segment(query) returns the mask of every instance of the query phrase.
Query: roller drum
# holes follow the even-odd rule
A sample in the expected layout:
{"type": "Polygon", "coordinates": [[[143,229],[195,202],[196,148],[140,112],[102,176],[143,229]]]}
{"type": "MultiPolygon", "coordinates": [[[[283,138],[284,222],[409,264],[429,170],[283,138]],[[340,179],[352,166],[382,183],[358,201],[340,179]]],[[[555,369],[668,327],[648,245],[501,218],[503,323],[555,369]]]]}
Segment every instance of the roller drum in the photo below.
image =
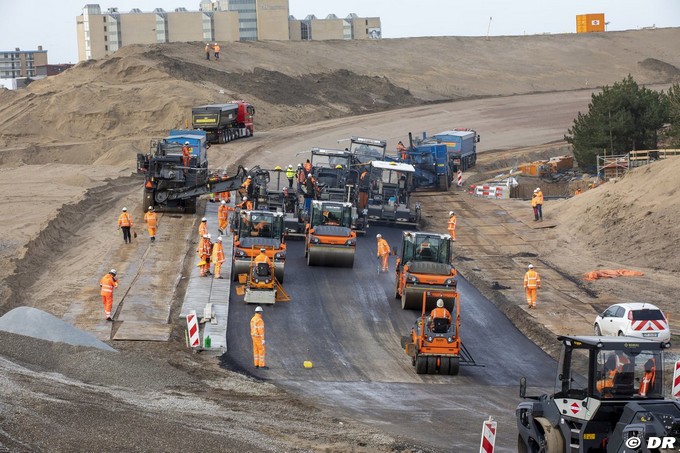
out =
{"type": "Polygon", "coordinates": [[[307,263],[311,266],[349,267],[347,268],[352,268],[354,263],[355,249],[350,247],[344,248],[338,248],[311,246],[308,251],[307,263]]]}

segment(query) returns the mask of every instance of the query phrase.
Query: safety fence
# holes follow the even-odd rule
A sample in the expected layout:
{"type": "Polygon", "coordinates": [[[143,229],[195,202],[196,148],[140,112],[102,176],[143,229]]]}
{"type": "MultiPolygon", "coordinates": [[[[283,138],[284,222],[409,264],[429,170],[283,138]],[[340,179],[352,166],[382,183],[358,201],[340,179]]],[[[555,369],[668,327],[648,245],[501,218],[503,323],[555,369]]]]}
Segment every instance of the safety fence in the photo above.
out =
{"type": "Polygon", "coordinates": [[[498,199],[506,199],[510,198],[510,188],[506,185],[470,185],[469,193],[475,196],[487,198],[498,199]]]}

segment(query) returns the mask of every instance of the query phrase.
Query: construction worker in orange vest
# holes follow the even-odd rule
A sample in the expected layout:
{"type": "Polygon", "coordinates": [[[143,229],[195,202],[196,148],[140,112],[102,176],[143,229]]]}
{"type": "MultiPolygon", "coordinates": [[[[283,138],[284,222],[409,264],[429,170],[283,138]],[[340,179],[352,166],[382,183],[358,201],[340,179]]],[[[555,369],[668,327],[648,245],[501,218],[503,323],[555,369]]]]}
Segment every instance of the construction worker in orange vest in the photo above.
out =
{"type": "Polygon", "coordinates": [[[312,165],[309,159],[307,159],[303,166],[306,174],[309,175],[312,171],[312,165]]]}
{"type": "Polygon", "coordinates": [[[183,162],[183,167],[187,167],[183,171],[186,173],[188,168],[190,165],[191,156],[191,152],[190,143],[186,141],[183,146],[182,150],[183,162]]]}
{"type": "Polygon", "coordinates": [[[534,207],[535,221],[542,221],[542,208],[544,197],[542,192],[540,188],[536,188],[534,191],[534,195],[532,198],[532,206],[534,207]]]}
{"type": "Polygon", "coordinates": [[[529,308],[536,308],[536,299],[537,289],[541,289],[541,280],[539,274],[534,270],[534,266],[531,264],[528,265],[528,270],[525,274],[524,279],[524,286],[526,294],[526,298],[527,302],[529,308]]]}
{"type": "MultiPolygon", "coordinates": [[[[614,379],[618,372],[617,359],[616,355],[612,353],[605,362],[603,371],[603,377],[597,381],[596,385],[597,391],[602,392],[606,388],[612,389],[614,385],[614,379]]],[[[611,393],[607,396],[611,397],[611,393]]]]}
{"type": "Polygon", "coordinates": [[[382,234],[376,234],[377,242],[377,257],[381,258],[382,266],[381,272],[388,272],[388,261],[389,255],[391,251],[389,246],[386,240],[382,238],[382,234]]]}
{"type": "Polygon", "coordinates": [[[206,217],[203,217],[200,224],[199,225],[198,233],[201,238],[206,237],[204,236],[208,234],[207,219],[206,217]]]}
{"type": "Polygon", "coordinates": [[[225,258],[222,241],[222,237],[219,235],[213,247],[211,261],[214,265],[214,278],[220,279],[224,278],[221,275],[221,270],[222,266],[225,261],[225,258]]]}
{"type": "Polygon", "coordinates": [[[299,193],[302,189],[302,185],[303,186],[306,179],[306,173],[302,165],[303,164],[298,164],[297,171],[296,169],[297,181],[297,190],[299,193]]]}
{"type": "Polygon", "coordinates": [[[401,141],[399,141],[397,147],[397,151],[403,161],[406,161],[407,157],[407,149],[401,141]]]}
{"type": "Polygon", "coordinates": [[[219,43],[214,43],[213,48],[215,60],[217,60],[219,59],[220,47],[218,44],[219,43]]]}
{"type": "Polygon", "coordinates": [[[433,309],[430,314],[430,319],[432,323],[436,319],[443,318],[447,319],[449,325],[451,325],[452,319],[450,312],[444,307],[444,302],[441,298],[436,301],[436,308],[433,309]]]}
{"type": "Polygon", "coordinates": [[[211,274],[210,269],[210,259],[212,252],[212,244],[209,237],[209,234],[204,234],[201,240],[197,249],[197,253],[199,254],[199,262],[200,276],[205,277],[211,274]]]}
{"type": "Polygon", "coordinates": [[[102,298],[102,302],[104,306],[106,321],[113,321],[112,317],[111,317],[113,301],[113,294],[114,288],[118,286],[118,282],[115,269],[111,269],[106,275],[101,278],[99,284],[101,288],[100,294],[102,298]]]}
{"type": "Polygon", "coordinates": [[[655,376],[656,370],[655,363],[654,359],[648,359],[644,365],[644,373],[638,392],[640,396],[647,396],[649,392],[653,389],[655,382],[655,376]]]}
{"type": "Polygon", "coordinates": [[[118,219],[118,228],[123,230],[123,238],[125,243],[131,243],[132,238],[131,237],[130,231],[133,225],[132,217],[129,214],[126,207],[123,207],[120,215],[118,219]]]}
{"type": "Polygon", "coordinates": [[[266,353],[265,346],[265,328],[263,318],[263,310],[261,306],[257,306],[255,309],[255,313],[250,322],[250,333],[253,345],[253,356],[255,368],[267,369],[265,358],[266,353]]]}
{"type": "Polygon", "coordinates": [[[243,197],[250,195],[250,191],[251,191],[250,187],[252,183],[252,176],[248,175],[245,181],[241,184],[241,189],[240,187],[239,191],[243,197]]]}
{"type": "Polygon", "coordinates": [[[455,228],[456,228],[457,220],[455,213],[452,211],[449,212],[449,216],[448,227],[447,225],[448,232],[452,239],[452,241],[456,241],[455,228]]]}
{"type": "Polygon", "coordinates": [[[255,264],[260,263],[267,263],[271,268],[271,262],[270,258],[266,255],[266,249],[261,247],[260,252],[254,259],[255,264]]]}
{"type": "Polygon", "coordinates": [[[222,200],[218,209],[218,230],[221,235],[224,235],[226,231],[228,223],[229,209],[225,200],[222,200]]]}
{"type": "Polygon", "coordinates": [[[148,211],[144,216],[144,220],[147,225],[147,227],[151,242],[154,242],[156,234],[158,222],[158,216],[155,212],[152,206],[149,206],[148,211]]]}

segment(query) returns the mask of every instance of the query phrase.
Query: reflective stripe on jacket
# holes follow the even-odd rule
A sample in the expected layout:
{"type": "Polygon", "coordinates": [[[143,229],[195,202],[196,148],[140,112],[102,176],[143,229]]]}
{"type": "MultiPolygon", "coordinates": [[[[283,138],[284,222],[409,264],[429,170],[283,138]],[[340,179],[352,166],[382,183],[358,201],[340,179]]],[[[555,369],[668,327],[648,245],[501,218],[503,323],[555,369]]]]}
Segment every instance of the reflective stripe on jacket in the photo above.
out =
{"type": "Polygon", "coordinates": [[[260,313],[256,313],[251,319],[250,324],[250,331],[251,337],[260,339],[264,340],[264,322],[262,317],[260,313]]]}
{"type": "Polygon", "coordinates": [[[129,227],[133,226],[132,219],[130,215],[126,212],[123,212],[119,217],[118,222],[118,226],[123,227],[129,227]]]}
{"type": "Polygon", "coordinates": [[[524,279],[524,287],[532,289],[535,288],[540,287],[541,282],[540,277],[538,273],[532,269],[531,269],[526,272],[524,279]]]}

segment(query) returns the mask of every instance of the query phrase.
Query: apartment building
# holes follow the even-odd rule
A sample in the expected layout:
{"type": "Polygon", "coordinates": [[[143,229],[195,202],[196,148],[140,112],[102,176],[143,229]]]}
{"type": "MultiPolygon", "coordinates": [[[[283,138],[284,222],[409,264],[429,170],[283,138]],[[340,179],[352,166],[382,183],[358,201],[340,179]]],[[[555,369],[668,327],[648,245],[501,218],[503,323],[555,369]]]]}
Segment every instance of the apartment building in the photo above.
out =
{"type": "Polygon", "coordinates": [[[353,13],[344,18],[339,18],[334,14],[330,14],[323,19],[319,19],[312,15],[308,15],[305,19],[299,20],[292,16],[289,17],[289,39],[294,41],[301,40],[321,40],[344,39],[379,39],[382,37],[381,32],[381,22],[379,17],[363,18],[353,13]]]}
{"type": "Polygon", "coordinates": [[[38,46],[38,50],[20,50],[20,48],[16,48],[12,51],[6,50],[0,50],[0,79],[13,79],[25,77],[33,78],[36,77],[43,77],[47,75],[47,51],[43,50],[42,46],[38,46]]]}

